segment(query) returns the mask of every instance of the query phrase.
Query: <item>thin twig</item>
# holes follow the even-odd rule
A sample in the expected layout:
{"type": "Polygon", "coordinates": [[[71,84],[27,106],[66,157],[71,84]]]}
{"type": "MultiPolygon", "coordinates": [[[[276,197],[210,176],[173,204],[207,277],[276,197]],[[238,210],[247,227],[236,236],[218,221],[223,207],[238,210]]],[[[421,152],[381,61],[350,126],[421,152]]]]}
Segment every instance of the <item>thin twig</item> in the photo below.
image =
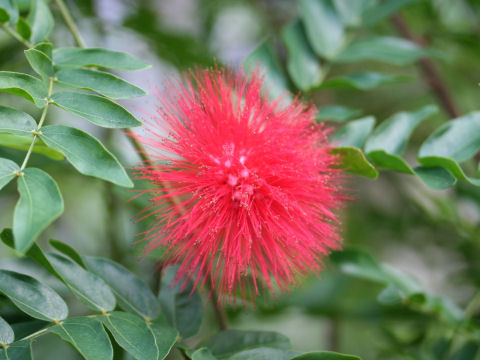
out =
{"type": "Polygon", "coordinates": [[[87,47],[86,46],[85,42],[82,37],[74,20],[73,19],[69,10],[65,4],[63,0],[54,0],[57,5],[63,18],[73,37],[78,47],[83,48],[87,47]]]}
{"type": "MultiPolygon", "coordinates": [[[[430,88],[450,117],[455,118],[460,116],[460,113],[449,91],[435,65],[431,59],[427,58],[421,58],[417,63],[422,73],[430,88]]],[[[417,44],[422,47],[426,45],[426,41],[424,39],[413,34],[405,20],[399,13],[392,16],[392,21],[398,33],[400,34],[405,38],[417,44]]]]}
{"type": "Polygon", "coordinates": [[[220,330],[225,330],[229,328],[228,316],[224,308],[221,304],[217,293],[213,286],[212,286],[210,290],[211,292],[211,297],[212,305],[217,323],[220,330]]]}

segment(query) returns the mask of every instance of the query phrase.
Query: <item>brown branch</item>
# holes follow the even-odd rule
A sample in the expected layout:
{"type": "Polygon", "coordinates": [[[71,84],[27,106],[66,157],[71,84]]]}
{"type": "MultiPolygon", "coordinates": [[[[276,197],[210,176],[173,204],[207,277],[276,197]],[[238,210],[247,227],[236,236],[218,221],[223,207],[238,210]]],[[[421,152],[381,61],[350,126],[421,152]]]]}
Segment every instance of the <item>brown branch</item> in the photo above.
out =
{"type": "MultiPolygon", "coordinates": [[[[423,75],[431,90],[450,117],[455,118],[460,116],[460,113],[448,89],[443,81],[441,76],[432,60],[428,58],[421,58],[417,63],[423,75]]],[[[400,14],[394,14],[391,19],[398,33],[407,39],[417,44],[422,47],[426,45],[426,40],[413,34],[405,20],[400,14]]]]}

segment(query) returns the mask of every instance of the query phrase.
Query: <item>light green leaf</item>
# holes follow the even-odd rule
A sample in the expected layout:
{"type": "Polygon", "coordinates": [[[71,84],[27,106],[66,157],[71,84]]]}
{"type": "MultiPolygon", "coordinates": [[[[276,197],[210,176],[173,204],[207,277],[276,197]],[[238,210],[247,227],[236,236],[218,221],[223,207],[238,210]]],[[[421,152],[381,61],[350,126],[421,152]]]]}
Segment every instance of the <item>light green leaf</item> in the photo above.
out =
{"type": "Polygon", "coordinates": [[[390,280],[381,267],[368,253],[357,250],[350,249],[346,249],[341,252],[335,252],[331,254],[331,259],[340,269],[344,273],[372,281],[382,283],[386,283],[390,280]]]}
{"type": "Polygon", "coordinates": [[[182,338],[187,338],[196,334],[200,328],[203,316],[203,307],[201,299],[197,291],[192,293],[193,287],[191,281],[185,286],[182,281],[172,288],[175,281],[176,268],[170,267],[163,271],[159,296],[159,300],[164,314],[170,324],[179,331],[182,338]]]}
{"type": "Polygon", "coordinates": [[[319,352],[312,352],[303,354],[293,358],[290,360],[361,360],[361,358],[356,356],[327,351],[321,351],[319,352]]]}
{"type": "Polygon", "coordinates": [[[38,43],[48,38],[52,29],[54,25],[54,20],[48,6],[44,0],[38,0],[30,2],[31,6],[29,14],[28,19],[32,32],[30,39],[30,41],[34,43],[38,43]]]}
{"type": "Polygon", "coordinates": [[[339,62],[353,62],[369,60],[383,62],[395,65],[405,65],[413,63],[420,58],[429,56],[430,52],[422,48],[416,44],[408,40],[394,37],[373,37],[367,39],[359,40],[352,43],[343,50],[336,60],[339,62]]]}
{"type": "Polygon", "coordinates": [[[4,10],[4,16],[2,20],[0,17],[0,22],[5,22],[9,21],[10,24],[14,24],[18,21],[19,13],[18,7],[15,0],[0,0],[0,9],[4,10]]]}
{"type": "Polygon", "coordinates": [[[15,243],[15,247],[19,252],[24,253],[28,250],[35,240],[48,225],[61,215],[64,209],[63,199],[56,183],[48,174],[39,169],[33,168],[28,168],[24,170],[24,174],[18,178],[18,190],[20,194],[20,198],[15,208],[13,223],[13,231],[15,243]]]}
{"type": "Polygon", "coordinates": [[[329,106],[324,106],[319,109],[317,116],[317,121],[324,121],[326,120],[336,122],[344,122],[356,116],[360,115],[363,111],[356,109],[352,109],[344,106],[334,105],[327,105],[329,106]]]}
{"type": "Polygon", "coordinates": [[[63,254],[67,256],[74,261],[83,268],[86,268],[86,266],[83,261],[83,260],[76,250],[67,244],[63,242],[52,239],[49,239],[49,244],[55,249],[63,254]]]}
{"type": "Polygon", "coordinates": [[[374,126],[375,122],[375,118],[372,116],[369,116],[355,120],[349,122],[335,133],[332,137],[332,141],[336,146],[343,147],[353,147],[362,148],[365,141],[368,136],[372,130],[374,126]]]}
{"type": "Polygon", "coordinates": [[[66,257],[55,253],[46,253],[45,255],[50,263],[75,296],[90,309],[101,312],[110,311],[114,309],[116,304],[115,297],[110,289],[101,278],[85,270],[79,265],[66,257]]]}
{"type": "Polygon", "coordinates": [[[457,179],[453,176],[451,172],[446,169],[442,167],[417,167],[413,169],[414,173],[429,187],[436,190],[442,190],[450,187],[456,185],[457,179]]]}
{"type": "Polygon", "coordinates": [[[362,24],[362,19],[365,12],[376,4],[377,0],[357,0],[353,1],[349,0],[333,0],[333,3],[342,20],[345,25],[350,26],[356,27],[362,24]]]}
{"type": "Polygon", "coordinates": [[[0,190],[12,180],[16,177],[16,172],[19,172],[20,168],[16,163],[8,159],[0,158],[0,190]]]}
{"type": "Polygon", "coordinates": [[[148,325],[154,336],[156,340],[157,345],[159,352],[159,360],[163,360],[169,353],[179,338],[179,334],[177,330],[157,319],[152,322],[148,325]]]}
{"type": "Polygon", "coordinates": [[[15,337],[13,329],[10,326],[4,319],[0,317],[0,347],[11,343],[14,341],[15,337]]]}
{"type": "Polygon", "coordinates": [[[320,63],[310,47],[305,35],[301,22],[297,21],[283,29],[282,33],[282,37],[288,51],[287,66],[288,73],[299,90],[307,91],[317,86],[322,82],[323,72],[320,63]]]}
{"type": "Polygon", "coordinates": [[[133,187],[133,184],[122,165],[119,162],[97,139],[81,130],[61,125],[50,125],[42,128],[40,138],[50,147],[63,153],[67,159],[80,173],[92,176],[109,181],[115,184],[126,187],[133,187]]]}
{"type": "Polygon", "coordinates": [[[332,149],[331,153],[339,156],[339,160],[340,162],[339,167],[351,173],[356,174],[370,178],[375,178],[378,176],[378,172],[373,165],[369,163],[364,154],[361,150],[355,147],[339,147],[332,149]]]}
{"type": "Polygon", "coordinates": [[[264,83],[269,95],[274,100],[282,95],[285,100],[290,101],[291,98],[288,92],[288,86],[286,76],[272,47],[266,40],[250,54],[246,58],[244,61],[244,67],[249,73],[257,69],[260,70],[260,74],[264,77],[264,83]]]}
{"type": "Polygon", "coordinates": [[[47,79],[53,76],[54,73],[52,61],[46,54],[36,48],[31,48],[33,49],[25,50],[25,55],[29,63],[35,72],[40,75],[43,79],[47,79]]]}
{"type": "Polygon", "coordinates": [[[52,98],[54,104],[66,110],[82,117],[99,126],[110,128],[125,128],[138,126],[142,124],[132,115],[126,110],[119,105],[105,98],[93,95],[70,92],[60,92],[53,95],[52,98]]]}
{"type": "Polygon", "coordinates": [[[377,167],[396,171],[411,174],[415,174],[410,166],[404,159],[397,155],[390,154],[383,150],[374,150],[367,154],[368,159],[372,161],[377,167]]]}
{"type": "Polygon", "coordinates": [[[110,287],[116,296],[119,304],[124,310],[138,314],[143,317],[151,319],[156,319],[160,313],[160,306],[158,300],[145,283],[121,265],[107,259],[91,257],[83,257],[84,262],[88,270],[94,273],[103,279],[110,287]]]}
{"type": "Polygon", "coordinates": [[[23,97],[33,103],[40,108],[45,106],[45,99],[48,94],[47,86],[39,79],[29,75],[15,72],[0,71],[0,91],[9,93],[23,97]]]}
{"type": "Polygon", "coordinates": [[[20,17],[17,22],[16,27],[17,33],[24,39],[28,41],[30,38],[32,34],[32,30],[29,23],[22,17],[20,17]]]}
{"type": "Polygon", "coordinates": [[[51,63],[52,59],[52,44],[49,42],[43,42],[38,44],[33,48],[45,54],[50,60],[51,63]]]}
{"type": "MultiPolygon", "coordinates": [[[[20,150],[27,152],[32,142],[33,134],[26,136],[22,136],[10,134],[2,134],[0,131],[0,146],[20,150]]],[[[33,149],[33,153],[37,153],[45,156],[54,160],[64,160],[65,158],[63,154],[53,149],[47,147],[41,140],[37,140],[33,149]]]]}
{"type": "Polygon", "coordinates": [[[64,320],[68,314],[68,309],[66,304],[60,296],[55,292],[35,279],[25,275],[10,271],[4,270],[0,270],[0,292],[6,296],[22,311],[34,318],[46,321],[57,321],[64,320]]]}
{"type": "Polygon", "coordinates": [[[260,348],[252,349],[239,352],[228,358],[230,360],[269,360],[273,359],[278,360],[289,360],[300,354],[300,352],[291,350],[284,350],[266,347],[262,347],[260,348]]]}
{"type": "Polygon", "coordinates": [[[20,135],[32,135],[32,131],[36,130],[37,125],[34,119],[28,114],[18,110],[4,106],[0,106],[0,132],[3,132],[20,135]]]}
{"type": "Polygon", "coordinates": [[[143,90],[128,82],[112,74],[100,71],[88,69],[74,69],[64,68],[56,73],[57,83],[59,86],[70,87],[94,91],[100,94],[113,99],[122,99],[142,96],[147,95],[143,90]]]}
{"type": "Polygon", "coordinates": [[[361,90],[370,90],[384,84],[391,83],[406,81],[411,78],[404,76],[390,75],[373,72],[363,72],[361,73],[356,73],[338,77],[333,78],[326,81],[319,87],[324,88],[351,88],[361,90]]]}
{"type": "Polygon", "coordinates": [[[109,50],[101,48],[90,48],[86,49],[74,48],[59,48],[54,50],[53,57],[55,64],[64,66],[77,67],[85,66],[109,68],[121,70],[138,70],[150,67],[150,65],[126,53],[109,50]]]}
{"type": "Polygon", "coordinates": [[[130,313],[118,312],[112,312],[110,315],[100,317],[103,323],[111,333],[118,344],[129,353],[137,360],[158,360],[159,354],[154,336],[144,320],[130,313]]]}
{"type": "Polygon", "coordinates": [[[300,0],[301,16],[308,38],[314,50],[318,55],[330,60],[335,58],[344,45],[344,30],[341,18],[333,7],[330,0],[300,0]]]}
{"type": "Polygon", "coordinates": [[[216,357],[220,359],[225,359],[230,357],[234,354],[238,352],[255,348],[260,348],[267,347],[281,349],[287,349],[291,346],[290,341],[287,337],[279,333],[267,331],[255,331],[233,330],[226,330],[219,333],[206,342],[205,346],[209,348],[216,357]]]}
{"type": "Polygon", "coordinates": [[[22,341],[15,342],[9,345],[7,349],[0,349],[0,360],[33,360],[33,356],[31,346],[31,340],[24,340],[22,341]]]}
{"type": "Polygon", "coordinates": [[[217,360],[217,359],[211,352],[208,348],[202,348],[193,352],[190,357],[191,357],[192,360],[217,360]]]}
{"type": "Polygon", "coordinates": [[[113,349],[109,338],[101,323],[97,320],[86,317],[77,317],[65,320],[59,325],[49,327],[48,331],[57,335],[65,341],[69,343],[87,360],[109,360],[113,359],[113,349]]]}
{"type": "MultiPolygon", "coordinates": [[[[423,0],[387,0],[381,2],[378,6],[372,7],[365,12],[363,16],[363,23],[366,25],[373,25],[385,19],[390,16],[403,7],[409,4],[422,1],[423,0]]],[[[345,0],[343,1],[349,1],[345,0]]]]}

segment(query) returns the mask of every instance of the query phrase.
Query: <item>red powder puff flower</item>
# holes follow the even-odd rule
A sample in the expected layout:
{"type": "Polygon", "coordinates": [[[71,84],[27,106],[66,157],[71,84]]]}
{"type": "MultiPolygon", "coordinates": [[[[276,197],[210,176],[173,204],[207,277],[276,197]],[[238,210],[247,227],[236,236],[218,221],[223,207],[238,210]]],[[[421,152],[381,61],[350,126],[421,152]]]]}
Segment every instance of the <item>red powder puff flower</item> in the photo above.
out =
{"type": "Polygon", "coordinates": [[[329,128],[314,123],[314,109],[296,100],[286,106],[281,100],[271,101],[261,91],[263,79],[256,73],[249,76],[217,69],[200,71],[187,75],[183,82],[170,83],[161,97],[158,112],[147,127],[148,135],[137,137],[143,144],[154,150],[153,161],[138,168],[138,178],[149,180],[156,187],[150,190],[152,206],[144,217],[154,216],[155,220],[152,226],[143,234],[147,252],[160,246],[164,248],[166,264],[179,264],[178,277],[195,278],[194,287],[203,286],[207,281],[222,294],[233,295],[238,289],[244,298],[259,292],[259,288],[266,285],[270,289],[286,290],[300,277],[321,270],[322,260],[332,250],[341,247],[336,213],[345,198],[340,192],[341,174],[334,168],[337,160],[329,151],[328,138],[329,128]]]}

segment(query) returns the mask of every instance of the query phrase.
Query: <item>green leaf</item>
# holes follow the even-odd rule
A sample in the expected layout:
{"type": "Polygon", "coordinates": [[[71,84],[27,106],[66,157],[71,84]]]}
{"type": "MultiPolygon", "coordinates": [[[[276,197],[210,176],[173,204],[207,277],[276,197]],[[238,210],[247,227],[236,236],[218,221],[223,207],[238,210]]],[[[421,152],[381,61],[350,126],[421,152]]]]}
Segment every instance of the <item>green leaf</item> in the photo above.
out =
{"type": "Polygon", "coordinates": [[[0,91],[9,93],[23,97],[33,103],[40,108],[45,106],[45,99],[48,94],[47,86],[39,79],[29,75],[15,72],[0,71],[0,91]]]}
{"type": "Polygon", "coordinates": [[[161,360],[165,358],[169,353],[177,341],[179,336],[178,331],[166,324],[157,319],[152,322],[148,325],[154,336],[156,340],[156,342],[159,352],[159,359],[161,360]]]}
{"type": "Polygon", "coordinates": [[[43,42],[38,44],[33,48],[45,54],[50,60],[51,63],[52,61],[52,44],[49,42],[43,42]]]}
{"type": "Polygon", "coordinates": [[[417,167],[413,169],[415,174],[428,186],[433,189],[438,190],[442,190],[450,187],[456,185],[457,179],[453,176],[451,172],[446,169],[442,167],[417,167]]]}
{"type": "Polygon", "coordinates": [[[341,147],[337,148],[333,148],[331,153],[339,156],[340,163],[339,167],[344,169],[351,173],[356,174],[370,178],[375,178],[378,176],[378,172],[375,168],[366,158],[363,152],[359,149],[355,147],[341,147]]]}
{"type": "Polygon", "coordinates": [[[79,67],[84,66],[99,67],[123,70],[138,70],[150,67],[150,65],[126,53],[113,51],[101,48],[90,48],[86,49],[74,48],[59,48],[54,50],[53,57],[55,64],[64,66],[79,67]]]}
{"type": "Polygon", "coordinates": [[[30,2],[31,6],[28,18],[28,21],[31,27],[32,33],[30,39],[32,43],[38,43],[48,38],[52,29],[54,25],[54,20],[48,6],[44,0],[38,0],[30,2]]]}
{"type": "Polygon", "coordinates": [[[77,317],[65,320],[59,325],[48,328],[48,331],[57,335],[65,341],[69,343],[87,360],[108,360],[113,359],[113,349],[109,338],[101,323],[97,320],[86,317],[77,317]]]}
{"type": "Polygon", "coordinates": [[[0,349],[0,360],[33,360],[33,356],[31,346],[31,340],[24,340],[22,341],[15,342],[9,345],[7,349],[0,349]]]}
{"type": "Polygon", "coordinates": [[[12,180],[16,177],[16,172],[20,172],[20,167],[14,162],[10,160],[2,158],[0,158],[0,190],[12,180]]]}
{"type": "Polygon", "coordinates": [[[83,261],[83,260],[76,250],[67,244],[63,242],[52,239],[49,239],[49,244],[55,249],[63,254],[67,256],[74,261],[79,265],[84,268],[86,268],[86,266],[83,261]]]}
{"type": "Polygon", "coordinates": [[[478,356],[480,348],[478,341],[471,340],[467,342],[459,349],[452,355],[451,360],[463,360],[474,359],[478,356]]]}
{"type": "Polygon", "coordinates": [[[32,34],[32,30],[29,23],[24,18],[20,17],[16,25],[16,29],[19,35],[24,39],[28,41],[30,38],[32,34]]]}
{"type": "Polygon", "coordinates": [[[54,73],[52,61],[46,54],[36,48],[31,48],[33,49],[25,50],[25,55],[29,63],[35,72],[40,75],[43,79],[47,79],[53,76],[54,73]]]}
{"type": "Polygon", "coordinates": [[[20,135],[32,135],[32,131],[37,130],[37,125],[34,119],[28,114],[18,110],[4,106],[0,106],[0,132],[3,132],[20,135]]]}
{"type": "Polygon", "coordinates": [[[208,348],[200,348],[192,353],[190,357],[191,357],[192,360],[215,360],[217,359],[211,352],[208,348]]]}
{"type": "Polygon", "coordinates": [[[318,352],[312,352],[303,354],[296,357],[292,358],[292,360],[361,360],[361,358],[356,356],[327,351],[322,351],[318,352]]]}
{"type": "Polygon", "coordinates": [[[4,13],[3,14],[3,18],[0,17],[0,22],[5,22],[9,21],[10,24],[14,24],[18,21],[19,13],[18,7],[15,0],[0,0],[0,9],[2,9],[4,13]]]}
{"type": "Polygon", "coordinates": [[[284,350],[266,347],[259,348],[247,350],[237,353],[227,359],[232,360],[269,360],[273,359],[278,360],[289,360],[300,354],[300,352],[291,350],[284,350]]]}
{"type": "Polygon", "coordinates": [[[337,146],[342,147],[353,147],[362,148],[365,141],[368,136],[372,130],[374,126],[375,122],[375,118],[372,116],[369,116],[355,120],[349,122],[335,133],[332,138],[332,142],[337,146]]]}
{"type": "Polygon", "coordinates": [[[179,331],[182,338],[187,338],[196,334],[200,328],[203,316],[203,307],[201,299],[197,291],[193,292],[193,286],[191,282],[185,284],[181,280],[173,289],[171,285],[175,283],[176,270],[173,266],[164,270],[161,281],[161,285],[159,295],[159,300],[164,314],[170,324],[179,331]]]}
{"type": "Polygon", "coordinates": [[[342,20],[345,25],[356,27],[362,24],[363,14],[375,4],[377,0],[358,0],[354,1],[348,0],[333,0],[333,3],[342,20]]]}
{"type": "Polygon", "coordinates": [[[343,50],[336,60],[339,62],[353,62],[369,60],[383,62],[395,65],[405,65],[413,63],[420,58],[428,56],[430,52],[422,48],[416,44],[408,40],[394,37],[373,37],[367,39],[359,40],[352,43],[343,50]]]}
{"type": "Polygon", "coordinates": [[[375,150],[367,154],[368,159],[372,161],[376,166],[382,168],[410,174],[414,174],[414,172],[408,163],[404,159],[397,155],[390,154],[383,150],[375,150]]]}
{"type": "Polygon", "coordinates": [[[385,19],[390,16],[403,7],[409,4],[422,1],[420,0],[385,0],[387,1],[380,2],[380,4],[367,10],[363,16],[363,23],[366,25],[373,25],[385,19]]]}
{"type": "Polygon", "coordinates": [[[266,40],[245,58],[244,63],[244,67],[248,72],[252,72],[258,69],[264,78],[264,83],[269,96],[274,99],[283,96],[283,98],[289,101],[291,98],[288,92],[288,86],[286,76],[281,66],[276,54],[271,45],[266,40]]]}
{"type": "Polygon", "coordinates": [[[46,321],[57,321],[64,320],[68,314],[68,309],[66,304],[60,296],[55,292],[35,279],[25,275],[10,271],[4,270],[0,270],[0,291],[6,296],[22,311],[34,318],[46,321]]]}
{"type": "MultiPolygon", "coordinates": [[[[26,152],[30,147],[33,138],[33,134],[27,136],[23,136],[8,134],[4,134],[0,133],[0,146],[6,147],[14,149],[21,150],[26,152]]],[[[47,147],[41,140],[37,140],[33,149],[33,153],[37,153],[45,156],[54,160],[64,160],[65,158],[63,154],[53,149],[47,147]]]]}
{"type": "Polygon", "coordinates": [[[301,16],[308,38],[316,54],[330,60],[336,57],[344,45],[344,30],[341,18],[333,7],[330,0],[300,0],[301,16]]]}
{"type": "Polygon", "coordinates": [[[101,278],[85,270],[79,265],[66,257],[55,253],[46,253],[45,256],[64,282],[78,299],[89,308],[95,311],[104,312],[113,310],[116,305],[115,297],[110,289],[101,278]]]}
{"type": "Polygon", "coordinates": [[[39,169],[33,168],[28,168],[24,170],[24,174],[18,178],[18,190],[20,194],[20,198],[15,208],[13,223],[13,231],[15,242],[15,247],[19,252],[24,253],[28,250],[35,240],[48,225],[61,215],[64,209],[64,205],[62,197],[58,187],[54,180],[46,173],[39,169]]]}
{"type": "Polygon", "coordinates": [[[125,128],[138,126],[142,124],[132,115],[126,110],[119,105],[105,98],[93,95],[70,92],[61,92],[53,95],[52,98],[54,104],[66,110],[82,117],[99,126],[110,128],[125,128]]]}
{"type": "Polygon", "coordinates": [[[151,331],[145,321],[133,314],[121,312],[112,312],[111,314],[101,317],[103,323],[111,333],[119,345],[129,353],[137,360],[158,360],[159,354],[155,339],[151,331]]]}
{"type": "Polygon", "coordinates": [[[145,283],[121,265],[107,259],[91,257],[83,257],[84,262],[88,270],[94,273],[103,279],[110,287],[116,296],[119,304],[124,310],[138,314],[143,317],[151,319],[156,319],[160,313],[160,306],[158,300],[145,283]]]}
{"type": "Polygon", "coordinates": [[[143,90],[124,80],[116,76],[106,72],[88,69],[74,69],[64,68],[56,73],[57,83],[59,86],[70,87],[94,91],[100,94],[113,99],[122,99],[142,96],[147,95],[143,90]]]}
{"type": "Polygon", "coordinates": [[[9,22],[10,18],[10,16],[8,12],[4,9],[0,7],[0,24],[4,23],[9,22]]]}
{"type": "Polygon", "coordinates": [[[336,122],[344,122],[352,118],[361,114],[362,110],[352,109],[344,106],[334,105],[328,105],[322,107],[318,112],[317,117],[317,121],[324,121],[326,120],[336,122]]]}
{"type": "Polygon", "coordinates": [[[0,346],[4,347],[3,346],[11,343],[14,341],[15,337],[13,329],[10,326],[4,319],[0,317],[0,346]]]}
{"type": "Polygon", "coordinates": [[[300,90],[307,91],[318,86],[322,82],[323,72],[320,63],[310,47],[307,40],[302,26],[300,22],[296,21],[283,29],[282,33],[282,37],[288,51],[287,68],[289,74],[295,84],[300,90]]]}
{"type": "Polygon", "coordinates": [[[92,176],[109,181],[115,184],[126,187],[133,187],[133,184],[122,165],[119,162],[97,139],[81,130],[61,125],[50,125],[42,128],[40,138],[50,147],[63,153],[67,159],[80,173],[92,176]]]}
{"type": "Polygon", "coordinates": [[[360,73],[356,73],[338,77],[336,77],[324,82],[320,87],[323,88],[350,88],[360,90],[370,90],[384,84],[391,83],[406,81],[411,78],[405,76],[401,76],[384,74],[373,72],[364,72],[360,73]]]}
{"type": "Polygon", "coordinates": [[[206,342],[205,346],[209,348],[215,356],[221,359],[226,359],[238,352],[250,349],[267,347],[281,349],[287,349],[291,346],[290,341],[287,337],[279,333],[267,331],[255,331],[233,330],[226,330],[219,333],[206,342]]]}
{"type": "Polygon", "coordinates": [[[386,283],[390,280],[381,267],[368,253],[351,249],[346,249],[341,252],[335,252],[331,254],[331,259],[340,269],[344,273],[372,281],[382,283],[386,283]]]}

